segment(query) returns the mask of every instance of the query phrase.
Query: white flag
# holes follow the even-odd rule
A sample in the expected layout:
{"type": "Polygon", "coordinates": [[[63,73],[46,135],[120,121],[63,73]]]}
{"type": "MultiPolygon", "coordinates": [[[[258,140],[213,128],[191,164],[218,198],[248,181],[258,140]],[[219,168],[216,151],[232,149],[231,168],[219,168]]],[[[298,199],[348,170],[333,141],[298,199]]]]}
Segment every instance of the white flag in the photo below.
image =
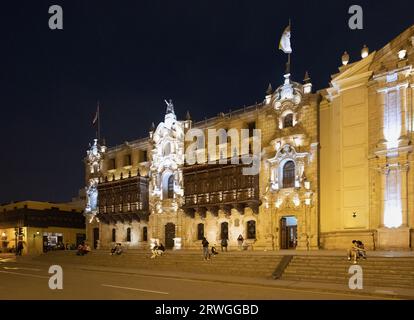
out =
{"type": "Polygon", "coordinates": [[[99,118],[99,101],[98,103],[96,113],[94,118],[92,122],[93,125],[95,125],[99,118]]]}
{"type": "Polygon", "coordinates": [[[280,40],[279,47],[279,49],[288,54],[292,53],[291,43],[290,41],[291,35],[290,24],[284,31],[280,40]]]}

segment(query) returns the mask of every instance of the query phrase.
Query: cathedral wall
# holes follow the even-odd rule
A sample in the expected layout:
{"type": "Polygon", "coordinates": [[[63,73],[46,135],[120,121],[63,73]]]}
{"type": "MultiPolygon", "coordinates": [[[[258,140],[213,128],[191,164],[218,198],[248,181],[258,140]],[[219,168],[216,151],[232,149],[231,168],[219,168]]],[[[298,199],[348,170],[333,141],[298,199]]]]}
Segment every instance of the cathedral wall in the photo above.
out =
{"type": "Polygon", "coordinates": [[[332,97],[331,102],[325,102],[321,107],[321,190],[321,247],[327,249],[341,249],[349,247],[350,243],[356,236],[365,238],[367,246],[372,245],[372,236],[370,239],[369,222],[370,215],[369,202],[368,131],[368,92],[365,83],[357,83],[352,86],[346,87],[332,97]]]}

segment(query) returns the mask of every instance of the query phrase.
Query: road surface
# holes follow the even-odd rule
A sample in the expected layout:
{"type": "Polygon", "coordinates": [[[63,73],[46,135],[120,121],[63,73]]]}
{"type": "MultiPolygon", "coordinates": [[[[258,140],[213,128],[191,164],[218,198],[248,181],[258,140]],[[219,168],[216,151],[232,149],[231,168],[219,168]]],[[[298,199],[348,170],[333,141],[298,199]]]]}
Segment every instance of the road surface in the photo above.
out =
{"type": "Polygon", "coordinates": [[[72,266],[63,268],[63,290],[50,290],[49,285],[49,280],[52,275],[48,273],[48,266],[34,263],[30,264],[13,262],[6,259],[0,261],[0,299],[102,299],[175,300],[284,300],[310,299],[333,300],[369,299],[369,297],[352,294],[317,292],[296,289],[285,289],[246,284],[247,285],[223,283],[211,281],[195,280],[165,277],[154,275],[135,275],[118,273],[108,270],[96,271],[80,270],[72,266]]]}

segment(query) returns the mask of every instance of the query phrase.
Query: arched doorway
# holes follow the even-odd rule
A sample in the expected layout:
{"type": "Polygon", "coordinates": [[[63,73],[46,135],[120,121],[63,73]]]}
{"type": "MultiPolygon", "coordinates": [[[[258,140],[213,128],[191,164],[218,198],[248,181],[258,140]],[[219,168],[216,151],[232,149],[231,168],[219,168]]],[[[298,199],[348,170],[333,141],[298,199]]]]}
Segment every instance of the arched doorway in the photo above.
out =
{"type": "Polygon", "coordinates": [[[173,223],[167,223],[165,226],[165,247],[166,249],[170,249],[174,248],[174,238],[176,237],[175,234],[175,224],[173,223]]]}
{"type": "MultiPolygon", "coordinates": [[[[99,228],[93,228],[93,248],[96,249],[98,248],[99,234],[99,228]]],[[[77,246],[79,245],[78,243],[77,246]]]]}
{"type": "Polygon", "coordinates": [[[174,197],[174,176],[172,173],[168,172],[169,173],[164,173],[162,180],[162,187],[163,199],[173,199],[174,197]]]}
{"type": "Polygon", "coordinates": [[[223,240],[224,239],[228,240],[229,239],[228,234],[228,222],[223,222],[222,224],[221,222],[220,238],[223,240]]]}
{"type": "Polygon", "coordinates": [[[282,249],[296,249],[297,245],[297,218],[294,216],[288,216],[286,217],[282,217],[280,221],[280,242],[281,240],[280,247],[282,249]]]}

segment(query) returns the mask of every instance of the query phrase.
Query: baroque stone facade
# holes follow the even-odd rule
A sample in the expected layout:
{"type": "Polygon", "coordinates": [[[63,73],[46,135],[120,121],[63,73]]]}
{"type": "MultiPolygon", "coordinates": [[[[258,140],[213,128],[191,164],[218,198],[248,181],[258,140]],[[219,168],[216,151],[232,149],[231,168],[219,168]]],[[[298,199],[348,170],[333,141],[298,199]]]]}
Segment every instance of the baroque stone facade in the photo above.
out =
{"type": "Polygon", "coordinates": [[[88,219],[87,233],[95,248],[106,248],[118,241],[131,248],[149,248],[157,241],[172,249],[198,249],[204,236],[212,244],[220,245],[221,239],[227,239],[230,247],[236,247],[239,235],[243,236],[246,248],[257,250],[274,250],[289,249],[306,250],[347,248],[353,239],[363,240],[370,249],[410,249],[413,238],[414,210],[414,187],[412,142],[414,119],[413,82],[414,42],[413,26],[383,48],[353,63],[345,63],[332,78],[329,88],[313,93],[309,75],[302,83],[294,82],[289,74],[284,75],[284,82],[274,91],[270,85],[262,102],[241,110],[225,114],[194,124],[188,113],[185,120],[177,119],[172,101],[168,101],[164,121],[150,129],[148,138],[132,141],[119,146],[99,149],[99,165],[91,165],[91,150],[85,160],[86,184],[97,182],[98,203],[96,213],[88,219]],[[257,172],[247,172],[255,166],[255,160],[259,164],[257,172]]]}

